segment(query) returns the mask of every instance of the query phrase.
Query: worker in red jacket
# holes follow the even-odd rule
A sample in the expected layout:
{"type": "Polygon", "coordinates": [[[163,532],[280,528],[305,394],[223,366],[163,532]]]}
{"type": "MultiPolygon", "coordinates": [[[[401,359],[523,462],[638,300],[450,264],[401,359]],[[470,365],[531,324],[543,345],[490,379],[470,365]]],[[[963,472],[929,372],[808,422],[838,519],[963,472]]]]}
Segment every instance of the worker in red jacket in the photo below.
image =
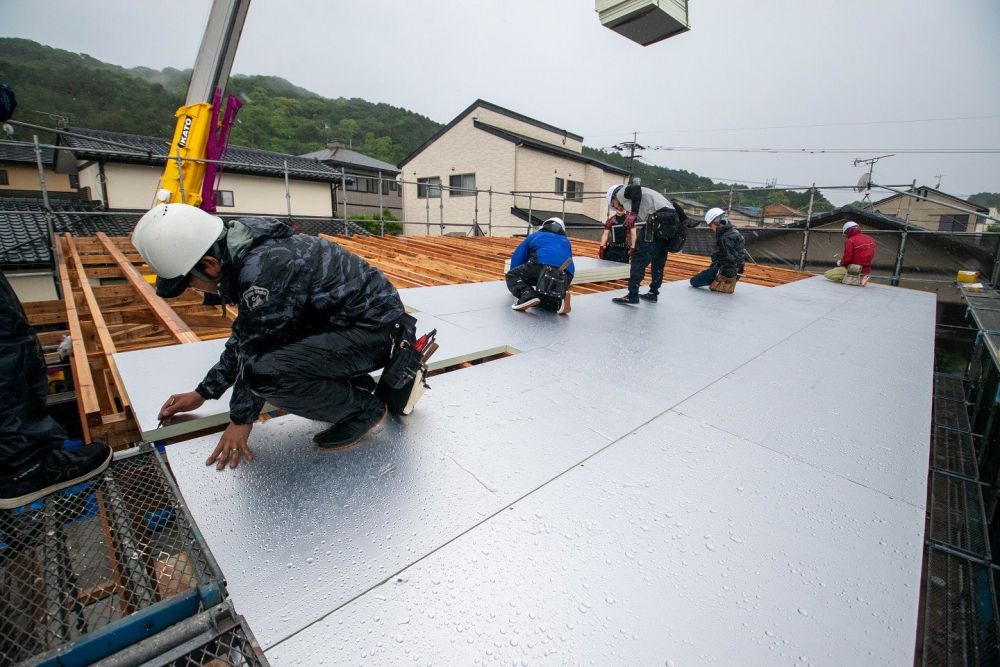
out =
{"type": "Polygon", "coordinates": [[[857,222],[849,221],[843,224],[843,233],[845,237],[844,251],[842,256],[837,262],[837,266],[849,267],[852,263],[859,265],[861,274],[867,275],[871,273],[871,266],[876,250],[876,243],[873,238],[863,233],[857,222]]]}
{"type": "Polygon", "coordinates": [[[844,251],[842,256],[837,260],[837,266],[831,269],[824,274],[826,278],[832,281],[847,284],[864,286],[868,281],[871,271],[871,266],[876,250],[876,243],[873,238],[863,233],[856,222],[849,221],[843,224],[843,233],[845,237],[844,251]]]}

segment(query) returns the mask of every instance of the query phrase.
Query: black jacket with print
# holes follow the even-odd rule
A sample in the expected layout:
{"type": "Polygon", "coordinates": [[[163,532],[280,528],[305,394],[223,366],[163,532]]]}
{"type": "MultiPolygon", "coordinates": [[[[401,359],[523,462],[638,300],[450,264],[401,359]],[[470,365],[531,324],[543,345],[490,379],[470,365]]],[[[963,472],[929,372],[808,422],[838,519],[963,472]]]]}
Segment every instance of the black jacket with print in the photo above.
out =
{"type": "Polygon", "coordinates": [[[394,322],[405,313],[397,292],[381,271],[334,243],[315,237],[297,234],[285,223],[276,219],[253,217],[239,220],[251,231],[252,243],[235,257],[225,258],[220,291],[228,300],[238,304],[238,316],[220,359],[197,387],[197,393],[206,398],[216,399],[233,385],[230,413],[233,423],[244,424],[255,421],[263,406],[263,399],[252,394],[242,380],[240,372],[244,361],[308,336],[336,329],[355,328],[377,330],[394,322]]]}

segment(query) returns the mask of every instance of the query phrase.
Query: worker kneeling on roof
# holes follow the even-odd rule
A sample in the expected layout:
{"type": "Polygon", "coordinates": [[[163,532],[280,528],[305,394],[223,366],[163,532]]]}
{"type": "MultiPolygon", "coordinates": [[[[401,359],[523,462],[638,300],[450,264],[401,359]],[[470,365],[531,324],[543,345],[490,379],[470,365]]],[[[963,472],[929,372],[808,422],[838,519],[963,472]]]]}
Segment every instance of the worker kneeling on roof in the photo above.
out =
{"type": "Polygon", "coordinates": [[[332,424],[312,439],[324,451],[350,446],[381,421],[388,408],[373,392],[376,384],[368,373],[384,366],[401,343],[413,345],[415,320],[406,313],[396,290],[379,270],[337,245],[317,237],[295,234],[288,225],[278,219],[253,217],[227,222],[191,205],[176,203],[158,205],[139,219],[131,242],[157,274],[157,292],[167,298],[178,297],[188,287],[218,295],[238,305],[238,314],[220,360],[193,391],[171,396],[160,410],[161,419],[199,408],[206,399],[217,399],[232,385],[231,421],[206,464],[236,467],[241,457],[253,458],[246,440],[266,401],[291,413],[332,424]]]}
{"type": "Polygon", "coordinates": [[[843,254],[836,262],[836,267],[827,271],[824,276],[831,281],[860,286],[866,285],[871,273],[871,267],[876,251],[876,242],[872,237],[863,233],[857,222],[849,221],[844,223],[842,231],[845,238],[843,254]]]}
{"type": "Polygon", "coordinates": [[[716,247],[711,257],[711,263],[709,268],[697,274],[690,279],[691,286],[696,287],[710,286],[712,290],[733,293],[739,275],[743,273],[745,265],[745,240],[741,233],[733,227],[722,208],[711,208],[703,217],[715,236],[716,247]]]}
{"type": "Polygon", "coordinates": [[[571,244],[565,232],[565,225],[561,218],[554,217],[546,220],[540,227],[537,233],[529,234],[514,251],[510,261],[510,269],[505,276],[507,288],[518,299],[512,306],[513,310],[523,311],[536,306],[564,315],[569,313],[571,305],[569,287],[575,272],[571,244]]]}

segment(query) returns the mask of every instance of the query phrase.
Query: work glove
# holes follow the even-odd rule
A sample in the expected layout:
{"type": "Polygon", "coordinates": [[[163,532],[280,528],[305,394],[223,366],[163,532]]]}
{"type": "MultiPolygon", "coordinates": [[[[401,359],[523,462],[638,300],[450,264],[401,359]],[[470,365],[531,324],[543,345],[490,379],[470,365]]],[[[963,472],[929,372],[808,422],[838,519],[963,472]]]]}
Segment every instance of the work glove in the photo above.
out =
{"type": "Polygon", "coordinates": [[[635,247],[630,247],[628,250],[628,257],[631,259],[633,256],[635,252],[635,247]]]}
{"type": "Polygon", "coordinates": [[[634,228],[637,218],[637,214],[633,213],[629,213],[625,218],[623,224],[624,228],[629,229],[634,228]]]}
{"type": "Polygon", "coordinates": [[[836,266],[840,267],[841,266],[842,266],[841,260],[838,259],[836,262],[836,266]]]}
{"type": "Polygon", "coordinates": [[[601,260],[602,259],[604,258],[605,250],[606,246],[599,246],[598,252],[598,256],[601,260]]]}

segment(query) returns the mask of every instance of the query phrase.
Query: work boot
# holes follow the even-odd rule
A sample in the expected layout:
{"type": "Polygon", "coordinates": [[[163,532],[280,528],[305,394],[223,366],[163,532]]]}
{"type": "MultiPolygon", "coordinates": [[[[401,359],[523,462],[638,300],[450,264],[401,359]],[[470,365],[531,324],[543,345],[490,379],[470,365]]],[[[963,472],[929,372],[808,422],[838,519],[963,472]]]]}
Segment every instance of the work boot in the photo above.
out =
{"type": "Polygon", "coordinates": [[[382,403],[380,408],[376,413],[364,412],[353,416],[313,436],[313,441],[321,451],[343,451],[354,445],[368,432],[381,422],[387,411],[387,407],[382,403]]]}
{"type": "Polygon", "coordinates": [[[658,293],[648,292],[640,295],[639,294],[639,298],[647,301],[655,304],[658,300],[658,293]]]}
{"type": "Polygon", "coordinates": [[[516,303],[511,306],[513,310],[523,311],[540,304],[541,300],[538,296],[531,292],[528,292],[519,297],[516,303]]]}
{"type": "Polygon", "coordinates": [[[377,383],[371,375],[367,374],[356,376],[348,379],[349,384],[356,389],[369,393],[373,393],[377,387],[377,383]]]}
{"type": "Polygon", "coordinates": [[[623,305],[635,305],[639,303],[639,297],[636,295],[628,294],[623,296],[614,298],[611,300],[615,303],[623,305]]]}
{"type": "Polygon", "coordinates": [[[567,292],[561,302],[557,310],[557,314],[562,315],[568,315],[571,310],[571,294],[567,292]]]}
{"type": "Polygon", "coordinates": [[[112,449],[103,442],[94,442],[71,451],[53,450],[42,459],[13,475],[5,476],[0,482],[0,509],[13,509],[30,503],[52,493],[86,481],[94,477],[107,468],[112,459],[112,449]]]}

